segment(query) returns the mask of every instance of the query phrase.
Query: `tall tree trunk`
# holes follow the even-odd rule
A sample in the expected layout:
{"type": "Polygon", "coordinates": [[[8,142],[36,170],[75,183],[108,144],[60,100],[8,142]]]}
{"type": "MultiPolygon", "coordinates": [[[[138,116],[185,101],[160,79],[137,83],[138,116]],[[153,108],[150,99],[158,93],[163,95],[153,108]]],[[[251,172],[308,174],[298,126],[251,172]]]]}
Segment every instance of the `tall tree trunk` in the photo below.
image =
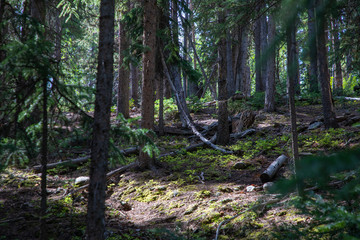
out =
{"type": "MultiPolygon", "coordinates": [[[[198,83],[190,81],[188,83],[189,94],[187,95],[192,96],[194,96],[199,94],[199,88],[198,83]]],[[[194,44],[194,48],[196,47],[195,28],[193,21],[191,21],[191,39],[188,39],[194,44]]],[[[190,0],[190,12],[192,13],[190,17],[191,18],[190,20],[194,19],[193,18],[193,13],[194,9],[193,4],[193,0],[190,0]]],[[[193,67],[196,71],[197,65],[197,61],[195,56],[195,52],[194,50],[193,61],[193,67]]]]}
{"type": "MultiPolygon", "coordinates": [[[[48,125],[47,102],[48,95],[47,90],[47,85],[48,81],[47,76],[41,76],[44,74],[38,74],[42,81],[43,94],[42,99],[42,131],[41,154],[41,192],[40,215],[40,239],[45,240],[48,238],[47,233],[46,219],[47,209],[47,194],[48,196],[47,187],[47,167],[48,141],[48,125]]],[[[41,24],[45,27],[46,8],[44,0],[31,0],[31,16],[35,19],[41,24]]],[[[45,38],[46,33],[45,31],[43,38],[45,38]]]]}
{"type": "MultiPolygon", "coordinates": [[[[143,31],[143,45],[148,47],[148,50],[143,53],[142,88],[141,111],[141,128],[152,129],[154,128],[154,91],[153,87],[155,79],[156,73],[155,74],[156,68],[155,64],[156,60],[156,21],[157,11],[156,0],[144,0],[143,31]]],[[[139,158],[139,167],[142,169],[148,168],[153,166],[152,158],[142,151],[141,150],[139,158]]]]}
{"type": "Polygon", "coordinates": [[[138,70],[138,66],[137,68],[133,63],[130,63],[130,73],[131,91],[131,98],[134,100],[135,106],[139,106],[138,88],[139,88],[138,70]]]}
{"type": "Polygon", "coordinates": [[[267,77],[265,95],[265,102],[264,107],[265,107],[264,111],[271,112],[275,111],[275,54],[275,48],[276,50],[275,42],[275,38],[276,28],[274,19],[273,15],[269,15],[268,24],[268,40],[269,44],[268,45],[269,51],[267,62],[267,77]]]}
{"type": "Polygon", "coordinates": [[[235,79],[234,76],[232,58],[233,55],[232,50],[232,46],[231,35],[229,31],[227,31],[226,36],[226,51],[227,77],[227,96],[230,97],[234,95],[236,91],[235,79]]]}
{"type": "Polygon", "coordinates": [[[251,93],[251,84],[250,73],[250,69],[248,65],[248,37],[248,27],[244,26],[241,31],[241,35],[240,54],[240,82],[241,80],[240,86],[240,90],[246,97],[250,97],[251,93]]]}
{"type": "Polygon", "coordinates": [[[333,32],[335,60],[335,69],[334,88],[334,92],[341,95],[343,91],[343,80],[341,63],[342,55],[340,48],[339,31],[338,20],[333,18],[333,32]]]}
{"type": "Polygon", "coordinates": [[[314,1],[309,1],[308,12],[308,35],[309,55],[310,59],[309,72],[309,87],[310,92],[318,93],[319,92],[318,83],[318,73],[317,56],[317,52],[316,33],[315,14],[314,1]]]}
{"type": "Polygon", "coordinates": [[[105,238],[105,205],[106,175],[110,133],[110,111],[112,95],[113,79],[113,68],[114,22],[114,12],[115,4],[114,0],[101,0],[100,10],[99,33],[99,46],[95,105],[93,132],[93,136],[91,148],[91,154],[90,177],[87,214],[87,239],[92,240],[100,240],[105,238]]]}
{"type": "MultiPolygon", "coordinates": [[[[287,61],[288,83],[288,90],[289,102],[290,112],[291,126],[292,146],[294,171],[296,176],[297,162],[299,158],[298,147],[298,138],[296,120],[295,97],[295,84],[297,81],[297,74],[296,67],[297,63],[296,44],[296,27],[295,23],[292,24],[290,23],[286,30],[287,40],[287,61]]],[[[302,194],[303,190],[301,185],[298,185],[298,190],[299,194],[302,194]]]]}
{"type": "Polygon", "coordinates": [[[129,68],[126,66],[124,61],[125,53],[129,46],[129,44],[127,36],[124,25],[125,24],[121,19],[125,13],[126,14],[129,9],[130,5],[130,1],[128,0],[124,3],[124,10],[122,10],[120,19],[119,24],[119,62],[118,66],[119,68],[118,81],[118,85],[117,108],[117,114],[122,113],[125,118],[130,118],[129,111],[129,68]]]}
{"type": "Polygon", "coordinates": [[[261,58],[260,56],[261,70],[261,83],[262,87],[263,87],[261,91],[265,91],[267,79],[267,57],[268,59],[267,48],[268,45],[267,40],[267,18],[265,13],[260,19],[261,23],[260,38],[260,49],[261,58]]]}
{"type": "MultiPolygon", "coordinates": [[[[255,87],[256,92],[259,92],[264,91],[264,87],[262,83],[261,68],[261,18],[258,18],[255,23],[254,35],[255,51],[255,68],[256,80],[255,78],[256,84],[256,89],[255,87]]],[[[257,11],[260,12],[260,9],[257,11]]]]}
{"type": "Polygon", "coordinates": [[[338,124],[335,118],[336,117],[333,104],[330,83],[330,79],[328,66],[327,49],[326,45],[327,41],[325,30],[326,23],[324,9],[323,3],[324,5],[324,0],[318,0],[318,6],[317,4],[318,9],[316,17],[317,29],[317,46],[318,54],[319,74],[319,78],[321,87],[322,101],[325,128],[337,128],[338,124]]]}
{"type": "MultiPolygon", "coordinates": [[[[5,10],[5,0],[0,0],[0,23],[4,22],[3,21],[5,10]]],[[[0,28],[0,46],[4,46],[5,32],[6,25],[2,25],[0,28]]],[[[2,72],[0,75],[0,86],[3,86],[1,85],[6,83],[4,81],[5,77],[5,73],[2,72]]],[[[0,62],[2,62],[5,58],[5,50],[1,49],[0,50],[0,62]]]]}
{"type": "MultiPolygon", "coordinates": [[[[218,45],[219,67],[218,90],[218,121],[217,140],[217,144],[224,145],[228,143],[230,138],[229,127],[228,117],[227,102],[227,65],[226,60],[227,62],[226,51],[226,38],[225,33],[220,39],[218,45]]],[[[218,23],[222,26],[225,22],[225,14],[221,11],[218,16],[218,23]]]]}
{"type": "MultiPolygon", "coordinates": [[[[172,20],[173,24],[172,29],[172,41],[176,50],[175,51],[178,58],[179,60],[180,58],[179,51],[180,47],[179,46],[179,38],[178,33],[179,29],[178,22],[178,5],[177,0],[173,0],[172,3],[172,20]]],[[[179,97],[180,97],[181,102],[178,102],[176,98],[178,107],[179,109],[179,105],[183,102],[185,102],[185,96],[184,91],[182,87],[181,76],[181,71],[178,65],[178,63],[172,63],[170,67],[170,71],[171,77],[174,81],[174,84],[176,88],[180,95],[179,97]]],[[[180,118],[182,125],[183,128],[188,127],[187,124],[184,114],[184,113],[179,110],[180,114],[180,118]]],[[[187,106],[184,106],[187,113],[189,113],[187,106]]]]}

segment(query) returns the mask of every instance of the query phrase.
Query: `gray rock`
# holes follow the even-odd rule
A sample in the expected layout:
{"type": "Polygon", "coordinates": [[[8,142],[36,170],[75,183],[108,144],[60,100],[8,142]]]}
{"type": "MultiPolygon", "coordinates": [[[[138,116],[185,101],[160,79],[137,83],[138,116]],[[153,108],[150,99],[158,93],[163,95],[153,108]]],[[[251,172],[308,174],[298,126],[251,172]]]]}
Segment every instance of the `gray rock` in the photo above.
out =
{"type": "Polygon", "coordinates": [[[236,162],[233,166],[234,169],[245,169],[249,167],[250,165],[249,163],[241,162],[236,162]]]}
{"type": "Polygon", "coordinates": [[[274,183],[272,182],[268,182],[263,185],[263,189],[267,192],[269,192],[269,191],[274,185],[274,183]]]}
{"type": "Polygon", "coordinates": [[[80,185],[84,185],[88,183],[90,179],[88,176],[79,176],[81,177],[77,177],[75,180],[75,185],[82,186],[80,185]]]}

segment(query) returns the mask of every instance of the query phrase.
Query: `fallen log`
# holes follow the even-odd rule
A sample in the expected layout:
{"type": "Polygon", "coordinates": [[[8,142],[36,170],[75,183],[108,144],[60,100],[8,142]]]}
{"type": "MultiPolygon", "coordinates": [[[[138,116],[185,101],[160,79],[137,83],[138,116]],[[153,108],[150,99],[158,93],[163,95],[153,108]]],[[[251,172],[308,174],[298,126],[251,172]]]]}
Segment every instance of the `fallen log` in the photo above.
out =
{"type": "MultiPolygon", "coordinates": [[[[89,160],[90,159],[90,155],[86,155],[86,156],[68,160],[54,163],[47,164],[47,169],[50,169],[55,168],[59,166],[74,165],[78,165],[83,163],[89,160]]],[[[133,148],[123,149],[125,150],[120,150],[120,153],[126,156],[133,154],[138,153],[139,149],[139,147],[131,147],[133,148]]],[[[35,172],[40,172],[41,170],[41,165],[37,165],[33,167],[33,168],[35,172]]]]}
{"type": "Polygon", "coordinates": [[[281,155],[273,162],[271,164],[260,176],[260,178],[263,184],[264,183],[269,182],[275,175],[288,158],[285,155],[281,155]]]}
{"type": "Polygon", "coordinates": [[[255,132],[255,129],[249,129],[245,130],[241,132],[230,134],[230,138],[232,138],[239,139],[251,134],[255,132]]]}
{"type": "MultiPolygon", "coordinates": [[[[203,142],[201,143],[192,145],[185,148],[181,150],[171,152],[159,155],[158,158],[160,158],[170,156],[175,156],[175,155],[184,153],[194,151],[199,148],[209,146],[205,143],[203,142]]],[[[217,136],[216,134],[209,140],[211,143],[215,143],[216,141],[217,136]]]]}

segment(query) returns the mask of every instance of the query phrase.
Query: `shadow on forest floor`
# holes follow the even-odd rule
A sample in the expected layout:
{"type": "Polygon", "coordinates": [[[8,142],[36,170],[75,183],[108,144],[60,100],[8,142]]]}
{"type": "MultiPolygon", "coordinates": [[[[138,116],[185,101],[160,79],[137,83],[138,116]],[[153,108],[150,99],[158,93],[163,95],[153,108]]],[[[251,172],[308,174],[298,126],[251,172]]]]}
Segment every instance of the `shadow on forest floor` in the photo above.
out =
{"type": "MultiPolygon", "coordinates": [[[[272,197],[263,190],[259,175],[281,154],[289,155],[291,144],[290,138],[289,115],[284,108],[275,113],[258,112],[254,126],[257,131],[252,135],[234,142],[226,147],[234,151],[234,155],[223,155],[213,149],[201,149],[172,157],[167,157],[160,160],[162,167],[156,172],[147,171],[143,172],[131,171],[111,178],[108,182],[106,206],[106,220],[109,239],[213,239],[216,229],[220,222],[254,205],[255,203],[272,197]],[[241,162],[241,169],[234,168],[235,164],[241,162]],[[181,234],[181,238],[177,234],[181,234]]],[[[39,235],[39,192],[40,176],[27,169],[8,168],[0,177],[0,239],[36,239],[39,235]]],[[[68,192],[75,188],[74,181],[77,176],[87,176],[87,163],[79,167],[56,169],[49,172],[49,212],[48,223],[50,239],[83,239],[85,232],[87,195],[86,191],[66,196],[68,192]]],[[[304,155],[331,152],[358,146],[360,141],[359,128],[352,124],[347,124],[347,116],[358,116],[359,103],[337,108],[337,115],[345,117],[339,130],[325,130],[321,127],[310,130],[309,125],[314,122],[320,122],[322,113],[320,105],[300,107],[297,108],[300,152],[304,155]]],[[[221,233],[231,239],[255,239],[264,238],[277,239],[271,233],[284,224],[292,226],[302,226],[311,223],[311,217],[302,215],[298,210],[283,204],[253,212],[249,211],[225,226],[221,233]]],[[[158,145],[164,152],[180,149],[191,144],[186,136],[165,136],[158,139],[158,145]]],[[[285,165],[277,175],[277,179],[286,177],[290,174],[289,165],[285,165]]],[[[209,119],[199,114],[194,119],[209,119]]]]}

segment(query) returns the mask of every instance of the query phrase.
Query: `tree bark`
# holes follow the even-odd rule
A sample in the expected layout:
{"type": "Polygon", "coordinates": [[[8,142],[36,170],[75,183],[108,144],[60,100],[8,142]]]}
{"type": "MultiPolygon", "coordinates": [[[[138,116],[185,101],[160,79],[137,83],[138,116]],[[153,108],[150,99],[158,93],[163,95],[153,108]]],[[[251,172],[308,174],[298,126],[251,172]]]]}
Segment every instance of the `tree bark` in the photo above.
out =
{"type": "Polygon", "coordinates": [[[135,106],[139,106],[138,87],[139,89],[138,69],[134,64],[130,63],[130,72],[131,90],[131,98],[134,100],[135,106]]]}
{"type": "Polygon", "coordinates": [[[250,73],[250,69],[248,65],[248,44],[249,46],[248,39],[248,27],[244,26],[241,31],[241,35],[240,54],[240,82],[241,80],[240,86],[240,90],[246,97],[250,97],[251,93],[251,84],[250,73]]]}
{"type": "Polygon", "coordinates": [[[236,90],[235,80],[234,76],[232,58],[233,54],[232,50],[232,46],[231,35],[229,31],[229,29],[226,34],[226,60],[227,68],[226,66],[227,72],[227,94],[228,98],[229,98],[235,94],[236,90]]]}
{"type": "Polygon", "coordinates": [[[121,15],[119,23],[119,58],[118,69],[119,67],[118,74],[118,86],[117,109],[117,114],[122,113],[125,118],[130,118],[129,111],[129,69],[125,62],[124,63],[125,51],[129,48],[129,43],[127,35],[125,30],[124,23],[121,19],[127,12],[130,6],[130,1],[128,0],[124,2],[124,7],[125,9],[121,11],[121,15]]]}
{"type": "MultiPolygon", "coordinates": [[[[152,130],[154,127],[154,89],[153,87],[156,73],[155,72],[156,68],[155,64],[156,60],[156,21],[157,11],[156,0],[144,0],[144,8],[143,23],[144,27],[143,34],[143,45],[149,48],[143,54],[143,56],[142,87],[141,114],[141,127],[152,130]]],[[[138,164],[140,169],[150,168],[154,165],[152,158],[145,153],[141,151],[139,156],[139,160],[138,164]]]]}
{"type": "Polygon", "coordinates": [[[324,4],[322,0],[318,0],[318,6],[317,4],[318,9],[316,17],[317,29],[317,47],[318,53],[319,75],[320,84],[321,86],[322,102],[325,128],[335,128],[339,127],[338,122],[337,124],[334,108],[330,84],[330,79],[328,66],[327,49],[326,45],[327,41],[325,30],[326,23],[324,10],[322,4],[324,4]]]}
{"type": "Polygon", "coordinates": [[[265,105],[264,103],[265,108],[264,110],[268,112],[272,112],[275,111],[275,48],[276,50],[275,43],[275,38],[276,28],[274,20],[274,16],[270,15],[268,21],[269,19],[268,28],[269,26],[268,33],[269,42],[268,46],[269,50],[267,51],[269,52],[267,62],[267,77],[265,95],[265,105]]]}
{"type": "Polygon", "coordinates": [[[100,6],[99,41],[98,66],[97,71],[97,80],[94,118],[93,133],[93,137],[91,149],[90,181],[87,214],[87,239],[101,240],[105,238],[105,203],[106,175],[110,133],[110,111],[112,94],[113,78],[113,68],[114,22],[114,12],[115,4],[114,0],[101,0],[100,6]]]}
{"type": "Polygon", "coordinates": [[[308,12],[308,37],[309,55],[310,59],[309,72],[309,88],[310,92],[318,93],[319,92],[318,83],[318,71],[317,58],[317,54],[316,31],[315,16],[314,1],[309,1],[308,12]]]}
{"type": "MultiPolygon", "coordinates": [[[[264,86],[262,85],[261,68],[261,20],[262,19],[258,18],[255,23],[254,35],[255,51],[255,69],[256,79],[255,78],[256,85],[256,89],[255,87],[256,92],[259,92],[264,91],[264,86]]],[[[259,9],[258,12],[260,11],[259,9]]]]}
{"type": "Polygon", "coordinates": [[[266,87],[267,77],[267,60],[269,57],[267,53],[267,45],[268,47],[267,38],[267,19],[266,14],[263,14],[260,19],[261,23],[260,41],[260,45],[261,51],[260,49],[261,58],[260,56],[261,72],[261,83],[262,87],[263,87],[261,91],[265,91],[266,87]]]}
{"type": "MultiPolygon", "coordinates": [[[[227,72],[226,41],[226,36],[224,32],[222,37],[221,35],[218,45],[219,68],[218,89],[218,123],[217,140],[217,144],[226,145],[229,141],[230,137],[228,117],[227,102],[228,97],[227,96],[227,72]]],[[[218,23],[222,25],[225,23],[225,14],[221,11],[218,16],[218,23]]]]}
{"type": "Polygon", "coordinates": [[[334,92],[339,95],[342,95],[343,89],[343,84],[342,67],[341,65],[342,53],[340,50],[339,30],[338,21],[338,20],[333,18],[333,32],[335,60],[335,69],[334,88],[334,92]]]}
{"type": "MultiPolygon", "coordinates": [[[[41,191],[40,214],[40,239],[45,240],[48,238],[47,233],[46,219],[47,209],[47,172],[48,150],[48,124],[47,101],[48,96],[47,85],[48,81],[47,76],[43,76],[39,73],[39,77],[42,81],[42,89],[43,93],[42,100],[42,130],[41,153],[41,191]]],[[[46,6],[44,0],[31,0],[31,17],[37,20],[41,24],[45,27],[46,6]]],[[[42,37],[45,38],[46,36],[46,31],[42,37]]],[[[46,71],[45,69],[41,69],[42,71],[46,71]]]]}
{"type": "MultiPolygon", "coordinates": [[[[298,148],[298,138],[296,122],[295,94],[295,84],[297,80],[296,61],[297,63],[296,46],[296,29],[295,22],[289,24],[286,31],[287,41],[287,61],[288,83],[288,90],[290,114],[291,128],[292,145],[293,161],[294,174],[296,175],[297,163],[299,157],[298,148]]],[[[303,190],[301,184],[298,187],[299,194],[302,194],[303,190]]]]}

